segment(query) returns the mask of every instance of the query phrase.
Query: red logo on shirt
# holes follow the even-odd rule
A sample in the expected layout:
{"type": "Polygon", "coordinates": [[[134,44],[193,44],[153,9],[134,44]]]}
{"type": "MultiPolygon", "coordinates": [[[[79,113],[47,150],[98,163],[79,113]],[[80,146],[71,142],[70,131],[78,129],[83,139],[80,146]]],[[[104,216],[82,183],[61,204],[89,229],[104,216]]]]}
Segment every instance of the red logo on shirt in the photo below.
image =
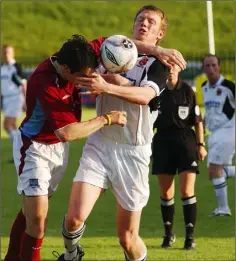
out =
{"type": "Polygon", "coordinates": [[[146,65],[146,63],[147,63],[149,59],[146,57],[144,58],[143,59],[139,61],[138,65],[141,67],[144,67],[142,66],[146,65]]]}
{"type": "Polygon", "coordinates": [[[218,96],[222,94],[222,90],[220,88],[219,89],[218,88],[216,92],[218,96]]]}

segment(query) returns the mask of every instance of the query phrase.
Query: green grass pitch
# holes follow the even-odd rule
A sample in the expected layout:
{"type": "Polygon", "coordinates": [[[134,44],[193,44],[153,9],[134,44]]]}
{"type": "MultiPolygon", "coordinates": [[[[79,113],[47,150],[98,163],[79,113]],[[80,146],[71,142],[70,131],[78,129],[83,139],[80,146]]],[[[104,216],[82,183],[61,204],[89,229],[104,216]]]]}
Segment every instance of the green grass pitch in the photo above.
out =
{"type": "MultiPolygon", "coordinates": [[[[235,252],[234,248],[235,244],[234,233],[235,229],[234,179],[228,180],[229,201],[233,215],[230,217],[215,217],[213,218],[207,217],[216,205],[214,193],[211,182],[207,179],[206,162],[201,163],[201,174],[198,176],[196,186],[196,194],[198,201],[198,216],[195,236],[196,236],[196,251],[182,251],[184,236],[184,226],[181,201],[179,195],[178,182],[176,182],[176,211],[174,225],[174,230],[177,236],[177,240],[173,248],[169,250],[164,250],[160,248],[163,232],[162,224],[159,205],[160,203],[156,177],[150,176],[151,195],[147,207],[144,209],[141,224],[140,233],[148,247],[148,261],[167,260],[235,260],[235,252]]],[[[85,252],[84,261],[102,261],[106,260],[115,261],[120,261],[124,260],[122,250],[119,246],[118,240],[116,236],[115,219],[115,199],[109,190],[99,200],[87,222],[87,228],[81,242],[84,247],[85,252]]],[[[48,229],[45,238],[42,250],[42,260],[47,261],[55,260],[52,254],[53,250],[63,251],[63,242],[60,235],[62,219],[66,211],[72,179],[78,166],[79,160],[85,140],[71,143],[69,163],[66,173],[56,193],[50,203],[48,229]]],[[[2,200],[1,227],[1,234],[2,238],[1,247],[1,257],[3,258],[6,252],[11,225],[21,204],[21,199],[16,192],[16,172],[13,164],[9,164],[8,161],[11,157],[11,146],[10,141],[6,138],[6,134],[2,131],[1,156],[1,179],[2,183],[1,196],[2,200]]],[[[84,109],[84,119],[93,117],[95,114],[94,110],[84,109]]]]}

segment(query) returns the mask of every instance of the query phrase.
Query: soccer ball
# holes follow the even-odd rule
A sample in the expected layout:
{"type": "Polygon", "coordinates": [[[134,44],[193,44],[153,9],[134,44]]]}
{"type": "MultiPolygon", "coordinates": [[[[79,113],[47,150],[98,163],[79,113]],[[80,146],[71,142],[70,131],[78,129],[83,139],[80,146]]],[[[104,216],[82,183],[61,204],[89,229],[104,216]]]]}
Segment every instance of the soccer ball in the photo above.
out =
{"type": "Polygon", "coordinates": [[[112,36],[107,38],[102,44],[100,52],[102,65],[104,66],[106,70],[112,73],[119,73],[126,72],[132,69],[135,64],[136,64],[138,56],[138,52],[136,46],[133,41],[131,41],[128,37],[121,35],[114,35],[112,36]]]}

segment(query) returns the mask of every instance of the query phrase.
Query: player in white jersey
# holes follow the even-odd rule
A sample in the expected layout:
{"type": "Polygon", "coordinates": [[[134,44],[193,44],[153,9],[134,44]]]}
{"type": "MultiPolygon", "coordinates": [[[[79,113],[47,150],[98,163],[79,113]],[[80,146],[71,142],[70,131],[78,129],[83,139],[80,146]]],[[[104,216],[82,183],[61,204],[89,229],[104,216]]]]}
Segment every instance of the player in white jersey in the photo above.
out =
{"type": "Polygon", "coordinates": [[[220,61],[218,57],[210,54],[204,57],[202,64],[203,71],[206,75],[208,80],[202,84],[202,91],[204,99],[205,113],[205,123],[210,132],[211,132],[208,139],[208,169],[209,177],[212,181],[215,191],[218,207],[212,212],[211,216],[227,216],[231,215],[230,209],[228,205],[227,190],[227,184],[226,179],[229,177],[235,177],[235,166],[232,166],[232,159],[235,152],[235,84],[223,77],[220,72],[220,61]]]}
{"type": "MultiPolygon", "coordinates": [[[[127,126],[119,128],[110,127],[110,130],[97,131],[94,135],[89,136],[85,145],[79,167],[73,183],[68,211],[63,223],[62,233],[64,238],[65,253],[59,257],[58,261],[67,260],[81,260],[82,256],[77,253],[77,244],[85,229],[85,222],[92,210],[94,205],[101,194],[110,186],[117,200],[117,217],[116,221],[119,240],[124,251],[125,261],[145,261],[147,257],[147,249],[139,234],[139,226],[142,209],[147,203],[149,196],[149,186],[148,177],[151,152],[151,143],[153,135],[153,123],[156,118],[157,107],[153,100],[161,91],[162,86],[166,81],[169,70],[157,59],[144,55],[140,55],[135,67],[123,76],[117,75],[104,75],[94,74],[90,77],[79,77],[79,88],[85,88],[92,92],[99,94],[97,98],[96,107],[98,116],[110,109],[121,108],[127,112],[127,126]]],[[[167,28],[167,21],[164,12],[155,6],[145,6],[139,10],[134,19],[133,34],[135,38],[154,47],[163,37],[167,28]]]]}
{"type": "Polygon", "coordinates": [[[20,64],[16,63],[14,56],[14,48],[8,44],[3,47],[3,59],[4,63],[1,66],[1,72],[0,76],[1,80],[1,85],[2,107],[4,114],[4,128],[8,134],[12,142],[17,129],[17,118],[21,116],[23,108],[26,84],[26,80],[23,79],[22,70],[20,64]]]}

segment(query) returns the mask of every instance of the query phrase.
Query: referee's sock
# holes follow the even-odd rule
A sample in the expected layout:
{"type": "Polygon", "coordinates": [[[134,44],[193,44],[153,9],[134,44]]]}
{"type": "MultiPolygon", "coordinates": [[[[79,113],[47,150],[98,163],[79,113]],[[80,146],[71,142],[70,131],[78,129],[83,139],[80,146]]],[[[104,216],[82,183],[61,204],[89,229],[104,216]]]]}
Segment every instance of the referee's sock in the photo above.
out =
{"type": "Polygon", "coordinates": [[[217,201],[218,203],[218,207],[221,209],[228,209],[228,202],[227,189],[227,185],[226,178],[224,177],[219,177],[221,178],[216,178],[212,179],[212,183],[213,183],[216,196],[217,201]]]}
{"type": "Polygon", "coordinates": [[[165,231],[165,235],[170,236],[174,235],[173,234],[172,229],[173,225],[174,213],[175,211],[174,198],[170,199],[171,200],[166,200],[162,198],[161,199],[161,206],[162,218],[164,226],[165,231]]]}
{"type": "Polygon", "coordinates": [[[79,228],[75,231],[71,232],[67,231],[65,227],[65,217],[63,221],[62,231],[62,235],[64,240],[65,249],[65,254],[64,259],[67,260],[73,260],[77,255],[77,248],[78,242],[81,238],[83,234],[86,227],[85,223],[79,228]]]}
{"type": "Polygon", "coordinates": [[[196,223],[197,209],[197,201],[195,195],[191,196],[193,197],[183,198],[182,197],[183,207],[183,213],[185,222],[186,234],[186,238],[193,238],[194,228],[196,223]]]}

